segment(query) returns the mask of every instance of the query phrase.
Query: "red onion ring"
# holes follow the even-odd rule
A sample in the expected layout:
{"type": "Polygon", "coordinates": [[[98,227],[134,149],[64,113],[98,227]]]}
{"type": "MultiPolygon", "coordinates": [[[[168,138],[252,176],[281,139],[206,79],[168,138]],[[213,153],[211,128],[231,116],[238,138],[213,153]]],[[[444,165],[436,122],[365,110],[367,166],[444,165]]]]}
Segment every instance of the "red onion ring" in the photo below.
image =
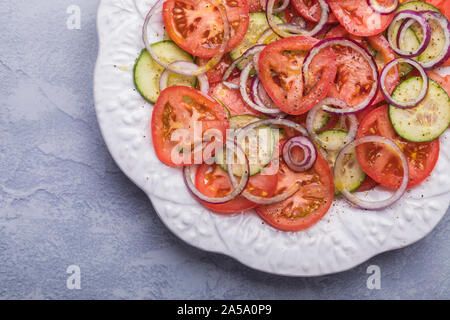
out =
{"type": "Polygon", "coordinates": [[[267,46],[263,44],[258,44],[253,46],[248,49],[238,58],[231,64],[225,72],[222,79],[222,83],[231,89],[238,89],[241,87],[238,85],[236,85],[227,81],[233,71],[237,66],[240,63],[245,59],[248,60],[247,64],[251,62],[250,58],[259,53],[267,46]]]}
{"type": "Polygon", "coordinates": [[[263,120],[251,123],[241,129],[238,133],[238,141],[247,135],[248,131],[252,130],[259,127],[264,126],[270,125],[271,126],[282,126],[289,127],[295,130],[301,134],[305,136],[308,136],[308,131],[301,125],[295,122],[286,119],[280,118],[274,118],[276,119],[271,119],[263,120]]]}
{"type": "Polygon", "coordinates": [[[142,33],[142,38],[146,48],[149,53],[155,62],[165,69],[167,69],[171,72],[187,76],[197,76],[201,74],[205,73],[215,67],[219,63],[226,52],[228,44],[230,37],[230,27],[228,18],[226,10],[223,4],[214,0],[209,0],[213,6],[217,7],[221,16],[223,22],[224,28],[224,39],[219,49],[219,53],[215,56],[203,66],[199,67],[195,70],[187,71],[182,68],[176,68],[171,66],[167,63],[161,60],[155,53],[151,47],[148,37],[148,25],[151,19],[156,12],[160,7],[165,0],[158,0],[148,13],[144,21],[142,33]]]}
{"type": "Polygon", "coordinates": [[[264,113],[271,115],[283,113],[275,104],[270,98],[267,94],[258,77],[253,77],[250,93],[250,96],[253,102],[257,104],[262,109],[258,110],[264,113]]]}
{"type": "Polygon", "coordinates": [[[342,144],[337,145],[333,145],[328,142],[321,139],[317,134],[314,129],[314,121],[316,117],[317,112],[321,109],[325,109],[325,105],[329,103],[334,104],[342,103],[346,105],[345,102],[335,98],[327,98],[323,100],[312,109],[309,112],[307,116],[306,124],[309,135],[313,141],[325,149],[331,151],[336,151],[340,149],[353,141],[356,137],[357,132],[358,128],[358,120],[354,114],[349,114],[345,115],[350,121],[350,127],[347,135],[342,144]]]}
{"type": "Polygon", "coordinates": [[[396,14],[389,27],[387,31],[388,41],[394,51],[399,55],[403,57],[414,57],[418,56],[423,53],[428,46],[430,42],[431,36],[431,29],[429,24],[420,12],[409,10],[405,10],[396,14]],[[410,27],[411,21],[416,21],[421,26],[424,38],[421,44],[415,51],[411,52],[406,51],[399,48],[398,45],[400,41],[400,36],[405,33],[401,32],[403,31],[407,23],[410,27]],[[397,38],[393,40],[393,29],[398,21],[402,20],[407,19],[408,20],[403,21],[397,33],[397,38]]]}
{"type": "MultiPolygon", "coordinates": [[[[177,68],[183,68],[187,70],[191,69],[192,70],[196,70],[199,66],[194,63],[186,61],[174,61],[176,62],[172,62],[169,66],[177,68]]],[[[209,84],[208,78],[206,74],[201,74],[197,76],[200,86],[200,91],[206,94],[209,94],[210,85],[209,84]]],[[[159,89],[161,93],[164,90],[168,87],[168,80],[171,72],[167,69],[166,69],[162,72],[159,83],[159,89]]]]}
{"type": "Polygon", "coordinates": [[[427,20],[433,20],[439,23],[443,29],[445,36],[445,41],[444,48],[438,56],[431,60],[427,62],[420,62],[424,69],[427,70],[434,69],[442,64],[450,58],[450,23],[447,18],[438,12],[432,11],[424,11],[420,14],[427,20]]]}
{"type": "Polygon", "coordinates": [[[392,5],[387,7],[382,5],[376,0],[366,0],[368,5],[376,12],[382,15],[388,15],[394,13],[397,9],[399,5],[399,0],[395,0],[393,4],[392,5]]]}
{"type": "Polygon", "coordinates": [[[399,28],[398,29],[396,39],[396,45],[398,49],[399,47],[400,49],[401,45],[403,39],[404,41],[405,33],[410,26],[416,22],[415,20],[411,19],[405,19],[401,24],[399,28]]]}
{"type": "MultiPolygon", "coordinates": [[[[341,37],[331,38],[320,41],[311,49],[304,61],[303,70],[304,77],[308,77],[309,72],[309,67],[314,57],[323,49],[330,46],[347,46],[354,50],[364,57],[371,69],[374,82],[370,92],[365,100],[359,104],[353,107],[345,106],[345,109],[338,109],[325,106],[323,109],[328,112],[340,115],[360,112],[367,107],[372,104],[377,95],[378,89],[378,68],[372,55],[360,44],[354,40],[341,37]]],[[[336,105],[335,103],[330,103],[336,105]]]]}
{"type": "Polygon", "coordinates": [[[276,108],[277,109],[270,108],[263,104],[260,100],[258,95],[254,95],[255,101],[261,102],[261,104],[253,102],[247,91],[247,84],[250,74],[250,73],[253,68],[253,63],[248,63],[246,67],[242,71],[240,77],[240,92],[243,99],[250,107],[257,111],[267,114],[279,114],[281,113],[280,109],[276,108]]]}
{"type": "Polygon", "coordinates": [[[187,166],[183,167],[183,174],[185,183],[189,190],[194,196],[202,201],[207,202],[213,204],[221,204],[226,203],[233,200],[243,192],[247,186],[249,179],[250,165],[247,157],[245,153],[242,149],[236,142],[231,140],[227,140],[225,147],[238,155],[239,152],[245,163],[247,168],[241,178],[239,184],[236,179],[232,173],[232,163],[227,163],[227,167],[229,176],[234,189],[231,193],[224,197],[217,198],[211,197],[206,196],[199,191],[192,180],[192,176],[191,169],[194,166],[187,166]],[[234,148],[231,148],[230,144],[234,146],[234,148]]]}
{"type": "Polygon", "coordinates": [[[287,165],[292,171],[297,172],[303,172],[311,169],[314,165],[317,159],[317,151],[314,144],[311,139],[305,136],[295,136],[286,141],[283,147],[283,159],[287,165]],[[304,159],[299,162],[293,159],[292,154],[292,149],[295,147],[300,147],[304,152],[304,159]]]}
{"type": "Polygon", "coordinates": [[[311,30],[307,30],[296,24],[291,23],[283,24],[277,24],[274,19],[273,15],[274,11],[274,5],[276,0],[267,0],[266,7],[266,18],[271,29],[279,36],[283,38],[298,35],[311,36],[315,36],[321,32],[326,24],[328,20],[330,9],[326,0],[318,0],[321,10],[321,16],[319,21],[317,25],[311,30]]]}
{"type": "Polygon", "coordinates": [[[340,171],[342,165],[342,161],[344,157],[349,151],[358,146],[365,143],[378,143],[385,144],[396,152],[400,158],[402,163],[404,173],[402,182],[400,188],[396,190],[392,197],[388,199],[380,201],[366,201],[360,199],[353,194],[346,190],[344,184],[337,182],[337,186],[344,186],[343,190],[339,190],[349,202],[364,209],[371,210],[379,210],[390,206],[402,197],[406,190],[409,178],[409,167],[405,156],[395,142],[384,137],[378,136],[367,136],[356,140],[342,149],[336,159],[334,170],[334,176],[336,180],[339,181],[340,171]]]}
{"type": "Polygon", "coordinates": [[[386,65],[383,69],[380,76],[380,83],[381,91],[387,102],[393,105],[398,108],[402,108],[404,109],[408,108],[412,108],[418,105],[426,96],[428,92],[429,85],[428,76],[420,64],[414,60],[407,58],[397,58],[386,65]],[[414,67],[419,71],[421,76],[423,80],[422,89],[418,96],[412,100],[403,103],[392,98],[385,86],[385,80],[388,73],[393,67],[400,63],[407,63],[414,67]]]}
{"type": "Polygon", "coordinates": [[[256,42],[258,45],[265,44],[266,41],[271,37],[275,35],[275,34],[271,28],[268,28],[260,35],[256,42]]]}

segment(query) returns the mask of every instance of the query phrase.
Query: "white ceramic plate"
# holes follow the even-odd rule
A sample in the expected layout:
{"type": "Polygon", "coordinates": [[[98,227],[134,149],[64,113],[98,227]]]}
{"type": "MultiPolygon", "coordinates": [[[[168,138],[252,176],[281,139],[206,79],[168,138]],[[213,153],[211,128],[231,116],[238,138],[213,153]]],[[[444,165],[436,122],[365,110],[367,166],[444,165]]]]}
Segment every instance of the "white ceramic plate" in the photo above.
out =
{"type": "MultiPolygon", "coordinates": [[[[183,182],[181,170],[164,166],[155,155],[151,141],[150,126],[152,106],[144,101],[134,88],[132,75],[134,63],[144,45],[141,39],[141,30],[144,17],[155,0],[101,0],[98,12],[99,53],[95,74],[95,100],[98,119],[105,141],[114,159],[126,175],[148,195],[161,219],[172,232],[188,243],[204,250],[226,254],[255,269],[276,274],[294,276],[315,276],[333,273],[349,269],[382,252],[406,246],[422,238],[432,230],[445,214],[450,204],[450,180],[448,175],[450,156],[450,137],[448,131],[441,139],[441,154],[437,167],[426,182],[410,191],[391,208],[377,212],[364,211],[351,206],[342,200],[337,200],[327,215],[316,225],[304,232],[290,233],[277,231],[266,224],[253,212],[225,216],[212,213],[197,203],[189,194],[183,182]]],[[[162,18],[157,18],[151,26],[158,35],[154,40],[162,38],[162,18]]],[[[386,197],[386,191],[379,189],[369,195],[376,198],[386,197]]]]}

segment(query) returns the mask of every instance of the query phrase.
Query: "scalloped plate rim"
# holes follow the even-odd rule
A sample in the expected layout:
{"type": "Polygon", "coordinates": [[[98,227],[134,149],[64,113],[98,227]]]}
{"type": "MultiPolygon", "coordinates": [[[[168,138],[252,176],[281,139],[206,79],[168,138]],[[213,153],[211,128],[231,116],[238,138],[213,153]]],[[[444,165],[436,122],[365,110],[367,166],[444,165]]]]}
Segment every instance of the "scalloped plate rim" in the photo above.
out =
{"type": "MultiPolygon", "coordinates": [[[[371,252],[365,256],[359,254],[358,259],[353,259],[351,265],[344,266],[328,272],[321,272],[305,274],[300,273],[280,272],[272,270],[268,270],[249,263],[240,257],[235,255],[231,252],[225,252],[221,250],[216,250],[209,248],[203,244],[196,244],[191,242],[178,232],[163,218],[154,205],[154,201],[160,198],[152,194],[142,186],[124,167],[111,150],[111,145],[99,118],[98,105],[98,94],[99,90],[96,84],[96,80],[98,76],[100,58],[103,47],[100,42],[100,33],[102,27],[100,24],[101,19],[100,14],[103,3],[112,0],[100,0],[98,5],[97,14],[97,33],[99,42],[97,60],[95,65],[94,80],[94,98],[97,121],[104,141],[114,161],[121,171],[137,186],[146,194],[153,206],[163,224],[179,239],[193,247],[204,251],[228,256],[251,269],[270,274],[289,277],[315,277],[338,273],[350,270],[378,255],[390,251],[400,249],[413,244],[428,236],[445,215],[447,210],[436,220],[432,227],[422,234],[416,233],[416,237],[403,245],[394,245],[388,246],[377,252],[371,252]]],[[[164,199],[166,202],[171,200],[164,199]]]]}

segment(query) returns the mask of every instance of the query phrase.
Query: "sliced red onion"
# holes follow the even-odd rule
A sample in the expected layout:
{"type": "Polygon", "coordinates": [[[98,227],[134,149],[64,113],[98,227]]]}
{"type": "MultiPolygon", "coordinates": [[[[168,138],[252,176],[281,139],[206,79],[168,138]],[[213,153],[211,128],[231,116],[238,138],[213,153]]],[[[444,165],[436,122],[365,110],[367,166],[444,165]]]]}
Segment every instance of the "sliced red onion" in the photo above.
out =
{"type": "Polygon", "coordinates": [[[282,112],[275,104],[270,98],[267,94],[258,77],[253,77],[250,93],[252,101],[257,104],[260,108],[260,110],[257,110],[266,114],[275,115],[282,113],[282,112]]]}
{"type": "Polygon", "coordinates": [[[326,24],[329,16],[330,10],[326,0],[318,0],[321,10],[321,16],[319,21],[317,25],[311,30],[307,30],[300,26],[296,24],[291,23],[283,24],[277,24],[273,17],[275,0],[267,0],[266,7],[266,18],[270,27],[275,33],[281,37],[289,37],[297,35],[310,36],[315,36],[321,32],[326,24]]]}
{"type": "Polygon", "coordinates": [[[297,25],[304,29],[306,28],[306,22],[304,18],[300,16],[295,16],[297,17],[292,18],[291,23],[295,25],[297,25]]]}
{"type": "Polygon", "coordinates": [[[263,44],[265,44],[267,40],[275,35],[275,34],[271,28],[267,28],[259,37],[256,43],[260,45],[263,44]]]}
{"type": "Polygon", "coordinates": [[[297,172],[303,172],[311,169],[314,165],[317,159],[317,151],[314,144],[311,139],[305,136],[295,136],[286,141],[283,147],[283,159],[287,165],[292,171],[297,172]],[[293,159],[292,150],[295,147],[300,147],[304,152],[304,159],[299,162],[293,159]]]}
{"type": "Polygon", "coordinates": [[[262,103],[260,100],[258,95],[254,95],[255,101],[261,102],[260,104],[253,102],[247,91],[247,84],[251,70],[253,69],[253,63],[250,63],[242,70],[240,78],[240,92],[243,99],[250,107],[257,111],[267,114],[278,114],[281,112],[279,108],[274,109],[270,108],[262,103]]]}
{"type": "Polygon", "coordinates": [[[397,31],[396,42],[396,46],[397,48],[401,48],[401,43],[403,43],[405,39],[404,38],[406,34],[406,32],[412,24],[414,24],[416,21],[412,19],[405,19],[401,24],[397,31]]]}
{"type": "Polygon", "coordinates": [[[221,60],[223,56],[226,52],[228,46],[228,42],[230,38],[230,27],[228,18],[226,10],[223,4],[213,4],[211,1],[211,5],[216,7],[218,9],[222,19],[224,27],[224,32],[223,41],[220,46],[218,54],[209,61],[204,66],[198,67],[194,70],[190,69],[188,70],[178,67],[174,67],[163,61],[156,55],[152,48],[148,38],[148,26],[150,21],[153,16],[161,6],[165,0],[158,0],[152,8],[151,8],[144,21],[142,34],[142,38],[146,48],[153,60],[165,69],[167,69],[171,72],[187,76],[196,76],[205,73],[215,67],[221,60]]]}
{"type": "Polygon", "coordinates": [[[247,64],[250,63],[254,56],[255,55],[261,52],[266,46],[267,45],[262,44],[258,44],[253,46],[248,49],[227,68],[229,69],[226,70],[222,79],[223,84],[230,88],[231,89],[238,89],[241,87],[238,85],[236,85],[227,81],[233,71],[237,66],[240,63],[245,60],[247,60],[247,64]]]}
{"type": "Polygon", "coordinates": [[[445,36],[445,42],[444,47],[440,54],[432,60],[425,62],[420,62],[424,69],[427,70],[434,69],[442,64],[450,58],[450,23],[447,18],[438,12],[432,11],[422,11],[421,14],[426,20],[433,20],[437,22],[443,29],[445,36]]]}
{"type": "Polygon", "coordinates": [[[391,198],[380,201],[366,201],[360,199],[346,189],[343,183],[336,183],[337,186],[343,186],[343,190],[339,190],[349,202],[364,209],[371,210],[380,210],[390,206],[402,197],[406,190],[409,178],[409,167],[406,158],[404,154],[395,142],[387,138],[379,136],[368,136],[356,140],[342,149],[336,159],[334,170],[334,176],[337,182],[340,175],[340,171],[342,166],[342,162],[346,154],[359,145],[367,143],[380,143],[385,145],[392,149],[400,158],[403,168],[404,173],[401,185],[396,191],[391,198]]]}
{"type": "Polygon", "coordinates": [[[375,0],[366,0],[368,5],[376,12],[382,15],[388,15],[394,13],[397,9],[399,5],[399,0],[394,0],[393,4],[389,6],[386,6],[379,3],[379,1],[375,0]]]}
{"type": "Polygon", "coordinates": [[[191,168],[194,166],[185,166],[183,169],[184,180],[186,185],[191,193],[197,198],[205,202],[213,204],[221,204],[226,203],[233,200],[238,196],[242,194],[248,184],[249,178],[250,167],[248,159],[245,153],[242,149],[236,142],[231,140],[227,140],[225,147],[235,153],[240,157],[242,162],[245,163],[247,168],[241,178],[239,184],[236,179],[232,173],[232,163],[227,163],[227,167],[229,176],[234,189],[231,193],[224,197],[217,198],[211,197],[206,196],[199,191],[192,180],[192,175],[191,168]]]}
{"type": "MultiPolygon", "coordinates": [[[[321,41],[312,48],[305,59],[303,67],[303,74],[307,79],[309,72],[309,66],[316,55],[324,48],[332,46],[345,46],[349,47],[357,52],[362,56],[363,56],[369,65],[372,72],[372,76],[374,80],[372,87],[366,99],[356,106],[351,107],[347,105],[341,109],[333,108],[326,106],[323,109],[328,112],[338,114],[340,115],[356,113],[361,111],[372,104],[377,95],[378,87],[378,68],[372,55],[360,44],[354,40],[341,37],[331,38],[321,41]]],[[[338,105],[335,102],[330,104],[338,105]]]]}
{"type": "Polygon", "coordinates": [[[258,77],[259,77],[260,73],[259,65],[259,61],[260,53],[262,52],[259,52],[255,54],[252,59],[253,66],[255,70],[258,77]]]}
{"type": "Polygon", "coordinates": [[[305,136],[308,136],[308,131],[301,125],[295,122],[279,117],[278,118],[272,119],[263,120],[255,122],[252,123],[242,128],[238,133],[238,141],[239,141],[248,134],[248,132],[262,126],[283,126],[291,128],[295,130],[301,134],[305,136]]]}
{"type": "Polygon", "coordinates": [[[340,149],[344,146],[352,142],[356,137],[357,132],[358,128],[358,120],[354,114],[349,114],[345,115],[350,121],[350,127],[347,135],[342,144],[331,144],[330,142],[322,140],[317,134],[314,129],[314,121],[316,117],[317,113],[320,109],[325,109],[326,104],[331,103],[335,105],[340,102],[345,104],[346,103],[338,99],[332,98],[327,98],[323,100],[312,109],[309,112],[307,116],[306,124],[309,135],[312,139],[315,142],[325,149],[331,151],[336,151],[340,149]]]}
{"type": "Polygon", "coordinates": [[[396,14],[389,27],[387,31],[388,40],[393,50],[399,55],[403,57],[414,57],[418,56],[425,51],[428,46],[430,42],[431,36],[431,29],[429,24],[420,12],[418,12],[411,10],[405,10],[396,14]],[[397,44],[400,42],[400,38],[398,38],[404,34],[403,30],[407,23],[410,26],[411,21],[415,21],[421,26],[424,37],[422,43],[417,49],[412,52],[403,50],[399,48],[397,44]],[[403,29],[401,25],[397,33],[397,38],[393,39],[394,32],[392,28],[394,28],[397,22],[404,19],[408,19],[402,22],[403,29]]]}
{"type": "MultiPolygon", "coordinates": [[[[183,68],[187,70],[195,70],[199,67],[195,63],[186,61],[174,61],[176,62],[172,62],[169,66],[177,68],[183,68]]],[[[200,91],[206,94],[209,94],[210,85],[209,84],[208,78],[206,74],[201,74],[196,77],[198,78],[200,91]]],[[[168,80],[171,72],[167,69],[165,69],[162,73],[160,78],[159,85],[160,93],[168,87],[168,80]]]]}
{"type": "Polygon", "coordinates": [[[428,90],[429,86],[429,82],[428,77],[425,71],[419,63],[414,60],[407,58],[397,58],[386,65],[383,69],[380,76],[380,81],[381,91],[387,102],[393,105],[398,108],[412,108],[416,106],[426,97],[428,90]],[[409,64],[414,67],[419,71],[423,81],[422,87],[421,91],[417,97],[411,100],[404,102],[393,99],[391,95],[388,91],[385,85],[385,80],[389,71],[395,66],[400,63],[405,63],[409,64]]]}

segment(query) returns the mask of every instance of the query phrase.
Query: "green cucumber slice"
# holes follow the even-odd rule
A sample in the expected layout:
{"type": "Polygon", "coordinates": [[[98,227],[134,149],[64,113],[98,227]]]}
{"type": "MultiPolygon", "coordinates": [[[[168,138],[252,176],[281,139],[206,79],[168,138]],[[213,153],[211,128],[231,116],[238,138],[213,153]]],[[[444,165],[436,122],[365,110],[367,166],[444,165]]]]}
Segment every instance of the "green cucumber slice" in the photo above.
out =
{"type": "MultiPolygon", "coordinates": [[[[424,52],[419,56],[417,60],[423,62],[427,62],[433,59],[441,53],[444,47],[445,43],[445,35],[444,31],[440,25],[434,20],[428,20],[431,28],[431,36],[430,43],[424,52]]],[[[397,10],[397,12],[406,10],[421,11],[434,11],[438,12],[442,14],[439,9],[432,5],[421,1],[413,1],[402,4],[397,10]]],[[[423,39],[422,29],[418,23],[414,23],[410,28],[415,33],[418,38],[420,44],[423,39]]],[[[400,26],[401,22],[398,22],[398,27],[400,26]]]]}
{"type": "Polygon", "coordinates": [[[428,3],[421,1],[410,1],[412,2],[407,2],[400,5],[397,10],[396,13],[406,10],[421,11],[425,11],[429,10],[434,11],[441,13],[441,11],[436,7],[428,3]]]}
{"type": "MultiPolygon", "coordinates": [[[[134,67],[134,79],[135,87],[142,96],[144,98],[151,103],[155,103],[160,94],[159,87],[159,80],[164,69],[153,60],[147,50],[143,49],[134,67]]],[[[193,57],[189,54],[180,48],[172,41],[162,41],[152,45],[152,48],[157,56],[164,62],[169,63],[179,60],[181,60],[193,62],[193,57]]],[[[170,74],[168,82],[168,86],[182,85],[191,87],[195,87],[197,82],[196,77],[190,77],[174,74],[170,74]]]]}
{"type": "MultiPolygon", "coordinates": [[[[404,32],[406,32],[404,37],[400,43],[399,45],[400,49],[407,51],[412,52],[417,49],[420,45],[420,41],[415,32],[410,28],[409,28],[404,32]]],[[[414,68],[410,64],[404,63],[399,63],[399,74],[400,78],[402,78],[409,74],[414,68]]],[[[418,58],[414,59],[418,61],[418,58]]]]}
{"type": "MultiPolygon", "coordinates": [[[[430,79],[428,93],[424,100],[415,107],[410,109],[400,109],[390,104],[389,111],[390,120],[397,134],[409,141],[416,142],[423,142],[435,140],[450,126],[450,99],[446,91],[439,86],[436,82],[430,79]]],[[[400,83],[394,91],[392,97],[397,101],[408,100],[418,95],[422,87],[423,81],[422,77],[412,77],[400,83]]]]}
{"type": "MultiPolygon", "coordinates": [[[[273,156],[273,155],[277,141],[275,132],[268,126],[265,126],[255,129],[256,135],[249,139],[243,139],[237,143],[246,153],[250,163],[250,176],[253,176],[261,172],[270,162],[273,156]]],[[[260,118],[249,115],[238,115],[230,118],[230,129],[237,130],[247,125],[261,120],[260,118]]],[[[226,159],[226,154],[222,150],[217,151],[215,156],[216,162],[223,170],[228,171],[225,159],[226,159]]],[[[237,177],[241,177],[245,168],[243,165],[235,164],[233,167],[233,174],[237,177]]]]}
{"type": "MultiPolygon", "coordinates": [[[[351,192],[355,190],[363,183],[366,178],[366,175],[359,165],[356,154],[354,149],[350,154],[346,155],[344,163],[345,164],[340,172],[339,177],[335,177],[335,194],[338,195],[343,188],[351,192]]],[[[342,130],[326,130],[318,136],[325,141],[331,141],[336,144],[343,143],[347,135],[347,132],[342,130]]],[[[327,151],[327,159],[331,167],[334,167],[335,162],[338,155],[340,151],[327,151]]]]}
{"type": "MultiPolygon", "coordinates": [[[[243,55],[249,48],[255,45],[257,40],[263,32],[269,28],[267,21],[265,12],[254,12],[249,14],[249,27],[245,36],[241,43],[234,49],[230,52],[230,56],[233,61],[237,59],[243,55]]],[[[277,23],[285,23],[280,17],[274,15],[274,18],[277,23]]],[[[238,64],[237,67],[241,70],[244,68],[245,60],[242,64],[238,64]]],[[[273,40],[279,39],[278,37],[273,40]]]]}
{"type": "Polygon", "coordinates": [[[316,132],[320,131],[327,125],[331,118],[331,114],[321,109],[317,111],[316,116],[313,122],[313,128],[316,132]]]}

